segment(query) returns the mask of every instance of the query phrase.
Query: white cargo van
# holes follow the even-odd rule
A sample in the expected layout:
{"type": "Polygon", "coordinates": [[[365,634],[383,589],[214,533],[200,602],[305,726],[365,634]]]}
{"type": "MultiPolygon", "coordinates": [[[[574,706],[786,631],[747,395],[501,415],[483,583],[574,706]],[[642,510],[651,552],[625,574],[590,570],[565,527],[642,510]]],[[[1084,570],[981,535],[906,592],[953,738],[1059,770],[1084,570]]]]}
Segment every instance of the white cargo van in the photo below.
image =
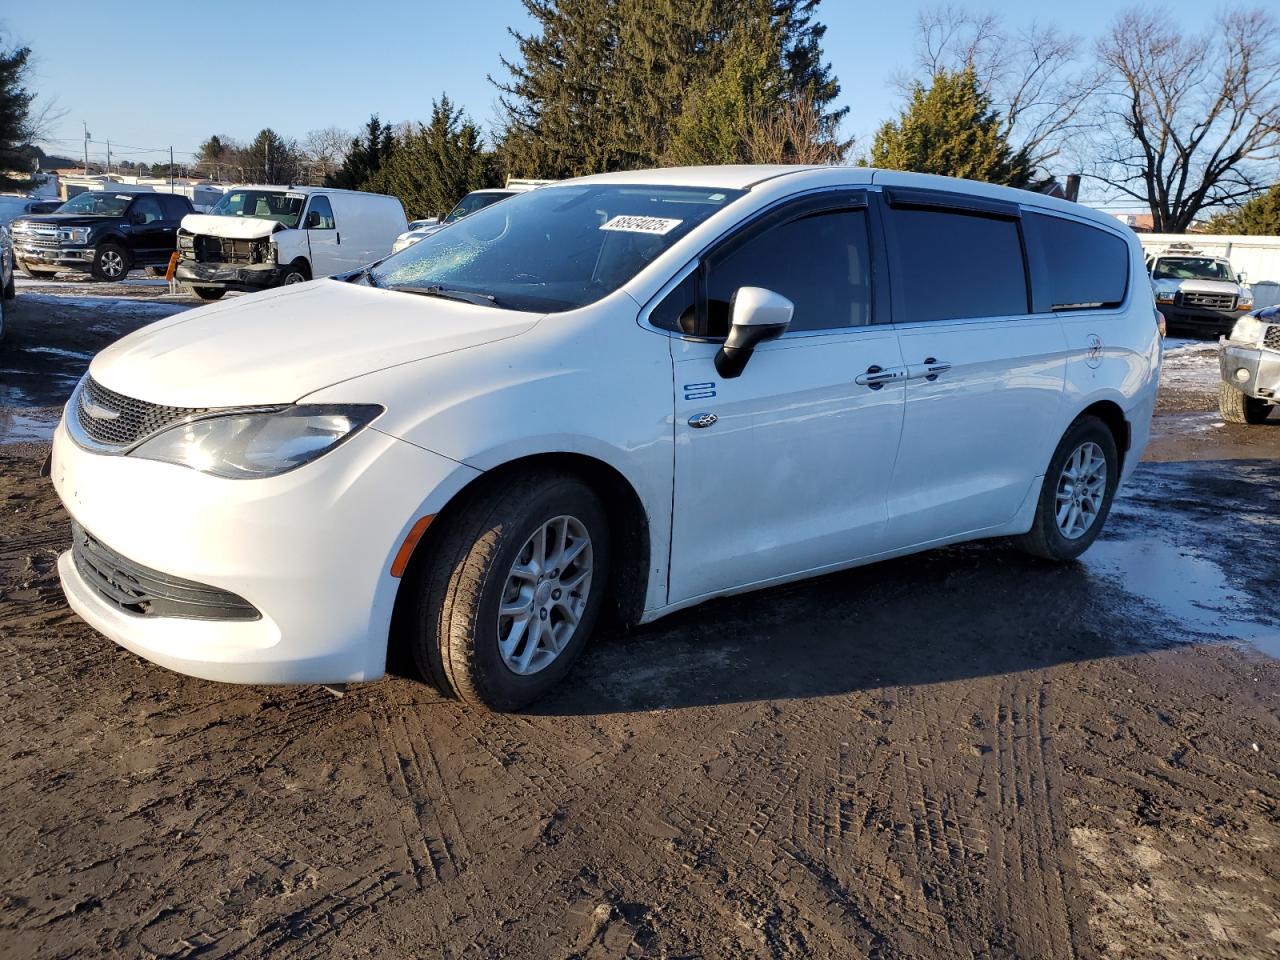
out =
{"type": "Polygon", "coordinates": [[[351,271],[385,256],[395,237],[406,229],[407,221],[400,200],[387,195],[314,187],[240,186],[229,189],[207,214],[192,214],[183,219],[176,243],[180,257],[175,277],[191,286],[201,299],[216,300],[227,290],[257,290],[351,271]]]}

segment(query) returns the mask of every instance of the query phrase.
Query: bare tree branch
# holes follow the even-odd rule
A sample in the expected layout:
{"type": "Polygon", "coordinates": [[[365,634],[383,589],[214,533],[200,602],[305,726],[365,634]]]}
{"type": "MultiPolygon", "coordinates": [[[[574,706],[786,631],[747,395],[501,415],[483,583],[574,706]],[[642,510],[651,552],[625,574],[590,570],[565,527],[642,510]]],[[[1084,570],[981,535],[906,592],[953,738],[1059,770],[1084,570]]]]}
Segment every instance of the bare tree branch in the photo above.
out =
{"type": "Polygon", "coordinates": [[[1138,9],[1122,14],[1098,45],[1098,59],[1106,78],[1100,94],[1100,133],[1096,140],[1098,159],[1094,175],[1120,195],[1143,201],[1150,208],[1157,232],[1184,233],[1203,209],[1245,199],[1276,174],[1272,165],[1280,156],[1280,35],[1274,18],[1263,10],[1234,10],[1219,15],[1216,27],[1208,36],[1185,37],[1166,15],[1138,9]]]}

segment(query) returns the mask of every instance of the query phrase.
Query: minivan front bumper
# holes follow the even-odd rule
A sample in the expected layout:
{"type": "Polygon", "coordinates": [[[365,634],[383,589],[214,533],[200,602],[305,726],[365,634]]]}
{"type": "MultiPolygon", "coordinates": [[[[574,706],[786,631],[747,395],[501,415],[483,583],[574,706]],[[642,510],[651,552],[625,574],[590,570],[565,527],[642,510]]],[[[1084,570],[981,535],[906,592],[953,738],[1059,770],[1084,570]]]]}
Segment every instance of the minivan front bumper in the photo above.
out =
{"type": "Polygon", "coordinates": [[[78,446],[61,423],[55,432],[51,473],[56,490],[75,522],[113,561],[82,569],[71,550],[62,555],[57,566],[70,607],[99,632],[138,655],[173,670],[211,680],[258,684],[355,682],[375,679],[384,673],[389,629],[399,580],[389,573],[395,553],[418,517],[437,511],[476,471],[368,427],[311,464],[276,477],[254,480],[225,480],[182,467],[127,456],[93,453],[78,446]],[[136,591],[163,577],[169,591],[201,589],[214,598],[232,596],[258,615],[250,618],[240,613],[174,616],[171,605],[152,615],[132,609],[96,573],[122,569],[118,585],[136,591]]]}

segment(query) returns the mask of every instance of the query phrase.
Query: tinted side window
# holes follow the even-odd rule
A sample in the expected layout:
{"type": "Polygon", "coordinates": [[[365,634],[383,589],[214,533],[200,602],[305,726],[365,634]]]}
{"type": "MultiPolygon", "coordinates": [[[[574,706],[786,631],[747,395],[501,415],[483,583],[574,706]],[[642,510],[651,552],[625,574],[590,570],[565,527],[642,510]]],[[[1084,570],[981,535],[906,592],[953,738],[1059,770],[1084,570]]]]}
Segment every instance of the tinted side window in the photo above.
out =
{"type": "Polygon", "coordinates": [[[871,282],[867,211],[858,209],[816,213],[767,229],[709,262],[706,277],[708,334],[715,336],[726,335],[729,324],[729,308],[735,291],[742,286],[764,287],[788,298],[796,305],[789,330],[798,331],[845,328],[869,324],[871,317],[871,282]]]}
{"type": "Polygon", "coordinates": [[[159,198],[163,205],[165,211],[166,219],[173,220],[179,220],[192,211],[186,198],[175,195],[164,195],[159,198]]]}
{"type": "Polygon", "coordinates": [[[1126,292],[1129,267],[1128,247],[1123,240],[1107,232],[1081,223],[1047,215],[1028,214],[1023,218],[1030,238],[1035,236],[1039,240],[1049,291],[1037,290],[1037,299],[1053,310],[1083,309],[1116,306],[1122,302],[1126,292]]]}
{"type": "Polygon", "coordinates": [[[1028,313],[1026,272],[1017,222],[1013,220],[932,209],[891,208],[890,215],[894,273],[895,321],[908,322],[1017,315],[1028,313]]]}
{"type": "Polygon", "coordinates": [[[308,229],[335,229],[335,220],[331,205],[328,199],[323,196],[314,196],[311,200],[309,209],[306,217],[305,224],[308,229]]]}
{"type": "Polygon", "coordinates": [[[139,197],[134,202],[130,210],[130,218],[141,218],[141,222],[145,224],[165,219],[159,201],[156,197],[139,197]]]}

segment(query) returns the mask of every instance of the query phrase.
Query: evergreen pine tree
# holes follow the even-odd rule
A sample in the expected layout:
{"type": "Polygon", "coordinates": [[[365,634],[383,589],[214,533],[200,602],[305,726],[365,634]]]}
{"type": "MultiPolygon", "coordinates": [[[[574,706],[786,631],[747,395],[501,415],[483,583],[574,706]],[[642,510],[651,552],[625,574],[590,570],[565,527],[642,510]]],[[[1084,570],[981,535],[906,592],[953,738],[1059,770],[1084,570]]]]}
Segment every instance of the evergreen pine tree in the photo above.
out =
{"type": "Polygon", "coordinates": [[[30,138],[30,110],[34,95],[23,86],[30,55],[29,47],[19,47],[0,51],[0,189],[8,190],[29,185],[29,181],[9,177],[2,172],[30,168],[30,159],[24,148],[30,138]]]}
{"type": "Polygon", "coordinates": [[[972,66],[960,72],[941,71],[934,76],[931,86],[915,85],[909,103],[897,120],[887,121],[876,134],[869,159],[871,166],[965,178],[1019,187],[1027,187],[1034,179],[1034,171],[1024,151],[1014,151],[1003,133],[1000,118],[978,86],[972,66]]]}
{"type": "Polygon", "coordinates": [[[1217,234],[1256,235],[1274,236],[1280,234],[1280,182],[1265,192],[1252,198],[1237,208],[1212,216],[1206,227],[1206,232],[1217,234]]]}
{"type": "Polygon", "coordinates": [[[400,199],[410,217],[443,216],[459,199],[472,190],[497,185],[496,170],[489,154],[484,151],[479,128],[445,96],[433,103],[430,123],[410,128],[398,141],[380,173],[381,188],[400,199]]]}
{"type": "Polygon", "coordinates": [[[389,157],[396,143],[390,124],[382,123],[377,114],[373,114],[360,134],[353,139],[351,147],[341,167],[325,178],[324,185],[337,188],[365,190],[377,188],[379,175],[383,164],[389,157]]]}

